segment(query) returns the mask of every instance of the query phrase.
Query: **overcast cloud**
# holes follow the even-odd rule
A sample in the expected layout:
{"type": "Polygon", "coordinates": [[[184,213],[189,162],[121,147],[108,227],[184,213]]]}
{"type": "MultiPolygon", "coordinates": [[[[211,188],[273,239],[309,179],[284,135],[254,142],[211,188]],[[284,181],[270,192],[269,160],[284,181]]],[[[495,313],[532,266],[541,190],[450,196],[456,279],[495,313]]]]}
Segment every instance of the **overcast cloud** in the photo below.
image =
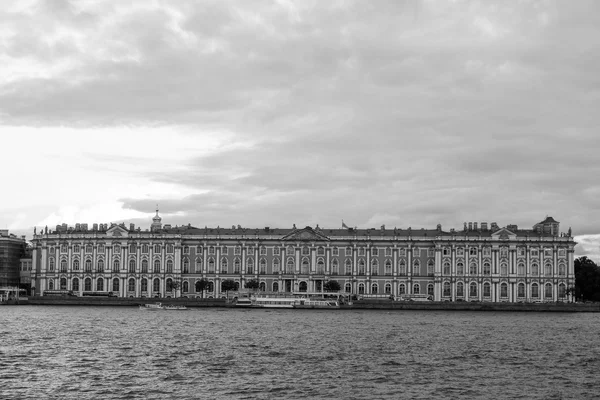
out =
{"type": "Polygon", "coordinates": [[[596,1],[265,1],[143,1],[134,2],[6,1],[0,13],[0,125],[3,155],[10,168],[1,172],[9,196],[3,195],[0,225],[16,231],[31,231],[33,226],[80,222],[135,221],[146,227],[157,203],[165,223],[217,226],[280,227],[314,225],[337,228],[342,223],[364,227],[461,227],[464,221],[512,223],[529,228],[549,215],[561,222],[561,231],[571,226],[580,243],[577,251],[599,259],[600,165],[598,159],[600,115],[600,4],[596,1]]]}

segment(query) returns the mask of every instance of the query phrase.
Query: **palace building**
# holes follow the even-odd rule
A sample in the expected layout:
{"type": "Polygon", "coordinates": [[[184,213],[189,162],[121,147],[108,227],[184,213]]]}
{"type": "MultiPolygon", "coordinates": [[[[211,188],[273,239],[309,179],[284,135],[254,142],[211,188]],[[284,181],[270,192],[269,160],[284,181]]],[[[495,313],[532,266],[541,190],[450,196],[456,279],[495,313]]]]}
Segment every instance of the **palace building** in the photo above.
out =
{"type": "Polygon", "coordinates": [[[149,229],[143,230],[131,224],[94,224],[90,229],[85,223],[70,227],[65,224],[34,234],[32,284],[38,296],[48,290],[70,290],[81,295],[85,292],[111,292],[121,297],[201,297],[196,282],[205,279],[211,282],[205,296],[222,297],[221,282],[232,279],[241,288],[250,280],[258,280],[261,292],[320,292],[327,281],[336,280],[344,292],[360,295],[388,295],[429,294],[437,301],[472,301],[509,302],[567,301],[575,284],[574,267],[574,241],[570,231],[560,234],[559,223],[550,216],[526,230],[510,224],[502,228],[495,223],[465,223],[461,230],[444,231],[439,224],[436,229],[359,229],[355,228],[329,229],[314,227],[279,229],[268,228],[254,229],[238,227],[218,228],[163,225],[157,210],[149,229]]]}

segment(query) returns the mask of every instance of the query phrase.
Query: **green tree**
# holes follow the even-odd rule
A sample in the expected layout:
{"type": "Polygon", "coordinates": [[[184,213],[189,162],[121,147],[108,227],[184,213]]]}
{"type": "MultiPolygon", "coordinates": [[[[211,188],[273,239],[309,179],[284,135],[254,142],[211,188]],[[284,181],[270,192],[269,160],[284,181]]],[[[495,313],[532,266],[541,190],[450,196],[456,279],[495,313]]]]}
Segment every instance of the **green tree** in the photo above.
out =
{"type": "Polygon", "coordinates": [[[170,291],[175,291],[175,298],[176,296],[176,291],[181,288],[181,281],[178,279],[173,279],[175,280],[171,280],[167,281],[167,290],[170,291]]]}
{"type": "Polygon", "coordinates": [[[231,279],[226,279],[221,282],[221,291],[225,291],[228,298],[228,291],[233,290],[235,290],[237,285],[235,281],[231,279]]]}
{"type": "Polygon", "coordinates": [[[245,288],[249,289],[256,290],[258,289],[260,284],[258,280],[256,279],[251,279],[245,283],[245,288]]]}
{"type": "Polygon", "coordinates": [[[201,292],[201,295],[203,299],[204,297],[204,291],[209,288],[210,284],[210,280],[209,282],[206,278],[199,279],[201,280],[196,281],[195,286],[196,292],[201,292]]]}
{"type": "Polygon", "coordinates": [[[591,260],[585,256],[577,258],[574,262],[575,272],[575,278],[576,282],[575,287],[575,297],[580,301],[600,301],[600,267],[591,260]]]}
{"type": "Polygon", "coordinates": [[[330,280],[325,283],[323,287],[326,292],[336,292],[340,291],[341,287],[341,286],[338,281],[332,280],[330,280]]]}

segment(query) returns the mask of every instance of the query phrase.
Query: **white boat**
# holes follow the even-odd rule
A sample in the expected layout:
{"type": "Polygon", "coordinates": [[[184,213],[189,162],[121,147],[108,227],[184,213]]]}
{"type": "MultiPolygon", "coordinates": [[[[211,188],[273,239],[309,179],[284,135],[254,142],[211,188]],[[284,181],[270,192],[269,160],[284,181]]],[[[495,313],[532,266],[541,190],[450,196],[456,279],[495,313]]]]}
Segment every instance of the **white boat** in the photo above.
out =
{"type": "Polygon", "coordinates": [[[155,311],[161,310],[164,308],[162,304],[163,303],[158,302],[157,303],[151,304],[147,304],[139,305],[140,310],[144,310],[155,311]]]}
{"type": "Polygon", "coordinates": [[[254,307],[253,306],[253,302],[251,298],[247,297],[242,297],[244,298],[238,298],[235,304],[235,307],[246,308],[254,307]]]}
{"type": "Polygon", "coordinates": [[[163,308],[164,310],[175,311],[182,311],[187,310],[189,309],[185,306],[181,305],[164,305],[163,308]]]}
{"type": "Polygon", "coordinates": [[[252,307],[261,308],[293,308],[294,302],[299,299],[292,297],[255,297],[252,301],[252,307]]]}
{"type": "Polygon", "coordinates": [[[319,299],[304,299],[300,298],[302,299],[297,299],[292,308],[339,308],[339,302],[335,300],[319,299]]]}

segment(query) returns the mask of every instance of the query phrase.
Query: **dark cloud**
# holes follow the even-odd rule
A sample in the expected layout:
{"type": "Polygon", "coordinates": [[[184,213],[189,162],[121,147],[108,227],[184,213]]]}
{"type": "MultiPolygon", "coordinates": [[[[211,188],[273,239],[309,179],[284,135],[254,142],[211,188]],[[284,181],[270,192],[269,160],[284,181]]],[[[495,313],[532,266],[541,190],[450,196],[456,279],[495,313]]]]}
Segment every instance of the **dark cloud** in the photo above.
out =
{"type": "MultiPolygon", "coordinates": [[[[352,218],[356,224],[379,223],[432,227],[439,222],[457,227],[470,220],[533,225],[549,213],[584,234],[597,232],[592,213],[598,213],[596,177],[600,168],[596,160],[598,115],[600,27],[597,23],[598,3],[589,0],[570,4],[557,1],[490,2],[462,1],[441,4],[410,0],[369,3],[361,1],[333,2],[198,2],[118,3],[42,2],[27,12],[0,14],[0,21],[12,31],[0,44],[5,60],[30,62],[49,72],[45,74],[27,74],[0,82],[0,123],[36,126],[150,126],[161,125],[184,126],[186,138],[224,132],[230,139],[211,153],[182,159],[175,172],[160,165],[137,176],[184,186],[195,195],[176,200],[157,200],[174,221],[272,225],[303,223],[337,224],[341,218],[352,218]]],[[[142,212],[152,208],[157,201],[128,198],[125,206],[142,212]]]]}

